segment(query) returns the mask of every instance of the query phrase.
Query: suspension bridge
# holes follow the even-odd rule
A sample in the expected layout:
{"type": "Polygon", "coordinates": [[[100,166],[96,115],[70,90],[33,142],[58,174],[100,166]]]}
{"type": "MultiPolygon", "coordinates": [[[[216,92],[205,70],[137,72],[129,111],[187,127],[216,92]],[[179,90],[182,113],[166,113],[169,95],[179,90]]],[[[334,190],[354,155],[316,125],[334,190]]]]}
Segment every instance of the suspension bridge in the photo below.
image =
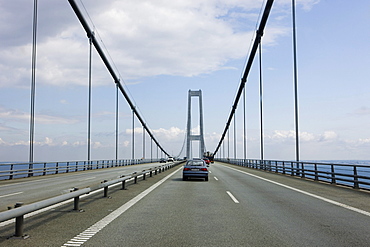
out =
{"type": "Polygon", "coordinates": [[[360,164],[302,161],[300,157],[297,55],[295,17],[295,1],[292,0],[294,108],[295,130],[295,160],[265,160],[264,155],[262,68],[262,38],[265,34],[269,16],[273,8],[274,0],[268,0],[264,3],[242,76],[224,128],[215,147],[207,146],[204,123],[203,90],[188,89],[187,94],[186,126],[182,148],[175,155],[172,149],[164,146],[151,128],[123,83],[121,76],[96,32],[74,0],[67,0],[89,42],[88,82],[87,159],[78,161],[64,160],[48,162],[35,161],[34,149],[37,122],[36,105],[38,1],[34,0],[33,30],[29,156],[28,162],[8,162],[0,164],[0,246],[141,246],[145,244],[153,246],[368,246],[370,239],[367,231],[370,223],[370,166],[360,164]],[[107,70],[115,86],[115,146],[111,159],[93,160],[92,123],[92,71],[93,65],[92,56],[94,49],[107,70]],[[247,153],[246,100],[246,85],[257,56],[260,66],[260,159],[249,158],[247,153]],[[209,181],[198,180],[182,181],[182,164],[192,158],[208,158],[215,162],[209,165],[209,181]],[[120,146],[119,100],[122,96],[131,111],[131,136],[130,145],[120,146]],[[236,111],[242,109],[243,138],[241,154],[237,155],[236,111]],[[124,159],[119,156],[122,148],[131,151],[124,159]],[[142,139],[137,141],[136,129],[141,129],[142,139]],[[234,150],[230,150],[230,140],[234,141],[234,150]],[[168,161],[159,164],[160,159],[168,161]]]}

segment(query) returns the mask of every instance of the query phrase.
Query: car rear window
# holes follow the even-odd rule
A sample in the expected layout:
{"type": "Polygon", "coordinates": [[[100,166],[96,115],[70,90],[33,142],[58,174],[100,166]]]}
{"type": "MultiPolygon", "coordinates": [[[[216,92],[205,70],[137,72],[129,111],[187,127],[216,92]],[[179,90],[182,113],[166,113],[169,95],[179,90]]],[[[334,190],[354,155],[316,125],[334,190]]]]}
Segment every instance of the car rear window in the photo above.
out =
{"type": "Polygon", "coordinates": [[[187,165],[190,166],[204,166],[204,165],[203,161],[188,161],[187,165]]]}

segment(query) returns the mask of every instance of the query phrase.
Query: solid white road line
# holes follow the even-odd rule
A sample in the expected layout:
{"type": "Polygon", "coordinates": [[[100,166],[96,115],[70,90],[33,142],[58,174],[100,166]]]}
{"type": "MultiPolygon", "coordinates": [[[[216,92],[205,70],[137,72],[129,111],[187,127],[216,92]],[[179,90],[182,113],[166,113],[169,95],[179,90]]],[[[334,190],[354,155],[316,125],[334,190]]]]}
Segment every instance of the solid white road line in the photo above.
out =
{"type": "Polygon", "coordinates": [[[227,191],[226,192],[235,203],[239,203],[239,202],[234,196],[231,192],[227,191]]]}
{"type": "MultiPolygon", "coordinates": [[[[50,206],[33,212],[28,214],[24,215],[25,218],[31,217],[40,213],[53,209],[68,203],[73,202],[74,199],[70,199],[65,201],[64,201],[50,206]]],[[[80,196],[80,198],[83,198],[99,193],[105,189],[103,188],[96,190],[84,195],[80,196]]],[[[11,219],[3,222],[0,222],[0,227],[10,224],[15,222],[15,219],[11,219]]],[[[120,183],[119,183],[111,185],[111,187],[121,186],[120,185],[120,183]]],[[[132,178],[131,178],[125,181],[130,181],[134,179],[132,178]]]]}
{"type": "MultiPolygon", "coordinates": [[[[177,172],[183,168],[181,167],[176,170],[164,178],[147,189],[126,203],[93,225],[80,234],[76,235],[76,237],[84,236],[86,238],[90,238],[92,237],[110,223],[117,218],[127,210],[151,192],[177,172]]],[[[61,246],[70,246],[70,244],[73,244],[73,246],[79,246],[89,240],[87,239],[82,240],[77,238],[73,238],[63,245],[61,246]],[[81,242],[81,244],[80,245],[77,241],[81,242]]]]}
{"type": "Polygon", "coordinates": [[[250,173],[233,168],[226,166],[224,167],[240,172],[259,179],[278,185],[283,187],[312,197],[329,203],[340,207],[345,208],[358,213],[368,216],[370,216],[370,212],[365,211],[348,205],[329,199],[318,195],[314,194],[283,184],[264,178],[250,173]]]}
{"type": "Polygon", "coordinates": [[[90,180],[95,178],[97,177],[89,177],[87,178],[81,179],[80,182],[83,181],[90,180]]]}
{"type": "Polygon", "coordinates": [[[0,195],[0,198],[10,196],[20,194],[24,192],[15,192],[17,193],[13,193],[5,195],[0,195]]]}

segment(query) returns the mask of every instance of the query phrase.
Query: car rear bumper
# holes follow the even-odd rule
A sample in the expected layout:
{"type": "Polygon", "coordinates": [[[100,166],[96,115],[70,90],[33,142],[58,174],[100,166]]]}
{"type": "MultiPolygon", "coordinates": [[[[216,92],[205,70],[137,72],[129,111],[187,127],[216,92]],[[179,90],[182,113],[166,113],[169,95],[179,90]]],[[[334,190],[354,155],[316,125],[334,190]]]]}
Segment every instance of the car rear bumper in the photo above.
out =
{"type": "Polygon", "coordinates": [[[208,177],[208,172],[200,172],[188,171],[184,171],[183,173],[183,177],[208,177]]]}

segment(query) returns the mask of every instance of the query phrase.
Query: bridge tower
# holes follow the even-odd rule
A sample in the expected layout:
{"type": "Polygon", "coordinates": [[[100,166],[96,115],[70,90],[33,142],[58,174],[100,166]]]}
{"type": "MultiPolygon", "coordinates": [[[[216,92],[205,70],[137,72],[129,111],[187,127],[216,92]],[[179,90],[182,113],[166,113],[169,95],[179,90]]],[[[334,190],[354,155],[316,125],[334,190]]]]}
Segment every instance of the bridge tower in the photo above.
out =
{"type": "Polygon", "coordinates": [[[203,133],[203,120],[202,99],[202,94],[201,90],[195,91],[193,91],[189,90],[188,95],[188,118],[187,122],[186,151],[186,155],[187,159],[195,158],[201,158],[202,158],[205,151],[205,147],[203,133]],[[199,99],[199,124],[200,128],[199,130],[199,134],[192,134],[192,117],[191,119],[192,111],[192,97],[198,97],[199,99]],[[199,141],[199,156],[197,157],[197,155],[196,154],[192,154],[192,141],[199,141]]]}

